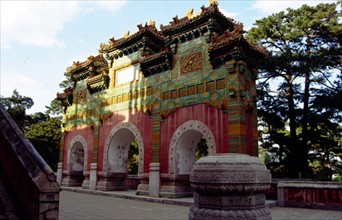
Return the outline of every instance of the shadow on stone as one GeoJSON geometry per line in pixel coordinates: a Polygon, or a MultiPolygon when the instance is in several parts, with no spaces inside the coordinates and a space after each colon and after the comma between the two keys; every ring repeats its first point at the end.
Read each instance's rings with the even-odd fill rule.
{"type": "Polygon", "coordinates": [[[194,203],[190,208],[189,220],[215,220],[219,219],[260,220],[258,219],[268,220],[272,219],[270,212],[265,203],[265,193],[269,188],[271,180],[271,174],[264,164],[256,157],[252,157],[247,155],[230,153],[231,154],[219,154],[203,157],[195,163],[190,175],[191,186],[194,191],[194,203]]]}

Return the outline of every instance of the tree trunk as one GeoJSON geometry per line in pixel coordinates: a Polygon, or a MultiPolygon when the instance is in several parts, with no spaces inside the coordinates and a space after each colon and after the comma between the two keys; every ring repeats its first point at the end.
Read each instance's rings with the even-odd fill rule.
{"type": "Polygon", "coordinates": [[[299,176],[298,157],[300,156],[298,150],[297,142],[296,125],[295,119],[296,119],[295,111],[294,98],[294,93],[292,85],[291,79],[288,79],[288,96],[289,116],[290,136],[289,150],[288,159],[289,178],[298,178],[299,176]]]}
{"type": "Polygon", "coordinates": [[[307,142],[308,130],[308,124],[309,104],[309,99],[310,93],[309,95],[310,83],[310,73],[308,70],[305,74],[305,87],[303,101],[303,107],[302,128],[302,142],[300,148],[301,148],[300,153],[301,158],[300,163],[300,171],[301,175],[304,179],[308,177],[308,146],[307,142]]]}
{"type": "MultiPolygon", "coordinates": [[[[300,169],[301,176],[304,178],[308,178],[308,145],[307,141],[308,133],[308,117],[309,113],[310,85],[310,69],[306,69],[305,74],[305,84],[303,100],[303,106],[302,127],[302,135],[301,152],[300,169]]],[[[310,44],[311,46],[310,40],[310,36],[307,36],[306,45],[306,55],[309,60],[310,54],[310,44]]],[[[309,67],[309,64],[305,66],[309,67]]]]}

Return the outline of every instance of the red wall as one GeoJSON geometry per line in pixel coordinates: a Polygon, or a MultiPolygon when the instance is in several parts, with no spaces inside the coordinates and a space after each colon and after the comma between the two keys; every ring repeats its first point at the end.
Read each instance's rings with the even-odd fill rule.
{"type": "Polygon", "coordinates": [[[228,134],[227,127],[227,113],[225,113],[221,110],[206,104],[200,104],[196,105],[185,107],[178,109],[161,123],[161,138],[160,153],[161,169],[161,173],[168,173],[169,165],[169,148],[172,137],[177,128],[187,121],[192,120],[196,120],[200,121],[209,127],[215,138],[216,146],[216,153],[228,153],[227,140],[228,134]]]}
{"type": "Polygon", "coordinates": [[[138,129],[142,137],[144,144],[144,172],[149,172],[149,164],[151,161],[152,152],[151,143],[151,136],[152,138],[151,129],[151,120],[148,115],[140,111],[134,109],[125,110],[113,113],[113,115],[105,121],[103,123],[99,130],[99,136],[98,159],[98,169],[99,171],[103,170],[103,161],[104,157],[103,155],[105,142],[110,132],[115,125],[121,121],[130,122],[134,124],[138,129]]]}
{"type": "Polygon", "coordinates": [[[84,137],[86,141],[88,149],[88,159],[87,170],[90,170],[90,165],[92,158],[92,154],[93,150],[92,145],[93,147],[93,132],[91,128],[87,126],[76,126],[69,132],[68,133],[65,138],[64,153],[63,157],[64,157],[63,167],[67,168],[66,167],[67,159],[68,146],[69,148],[70,143],[73,139],[75,137],[78,135],[80,135],[84,137]]]}
{"type": "MultiPolygon", "coordinates": [[[[168,173],[169,165],[169,146],[173,135],[177,128],[189,120],[197,120],[202,122],[208,127],[215,137],[216,149],[216,153],[227,153],[229,149],[228,142],[228,136],[227,113],[225,113],[221,110],[206,104],[200,104],[191,106],[179,108],[162,122],[161,121],[160,148],[161,173],[168,173]]],[[[113,113],[99,128],[98,165],[98,170],[103,171],[104,147],[108,135],[115,125],[122,121],[133,123],[138,129],[142,137],[144,144],[144,172],[149,173],[149,165],[152,159],[152,129],[151,118],[146,114],[140,111],[134,109],[130,109],[113,113]]],[[[93,142],[93,132],[90,127],[83,126],[79,126],[70,131],[65,138],[64,168],[66,165],[68,147],[74,136],[81,135],[86,139],[88,149],[88,170],[90,170],[90,164],[92,160],[93,142]]]]}

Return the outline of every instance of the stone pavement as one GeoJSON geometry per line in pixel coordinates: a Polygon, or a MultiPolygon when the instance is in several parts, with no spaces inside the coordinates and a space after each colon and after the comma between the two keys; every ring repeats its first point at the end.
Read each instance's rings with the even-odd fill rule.
{"type": "MultiPolygon", "coordinates": [[[[193,198],[173,199],[154,198],[145,196],[135,196],[133,192],[108,192],[94,191],[71,188],[68,189],[64,188],[60,195],[60,220],[77,220],[81,219],[102,220],[112,219],[137,220],[188,220],[189,206],[193,198]]],[[[272,207],[270,210],[273,220],[342,220],[342,213],[337,211],[324,210],[306,209],[292,208],[272,207]]]]}

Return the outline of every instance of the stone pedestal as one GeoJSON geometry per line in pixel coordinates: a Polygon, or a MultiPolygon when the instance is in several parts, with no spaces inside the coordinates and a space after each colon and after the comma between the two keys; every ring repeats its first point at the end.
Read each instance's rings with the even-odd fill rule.
{"type": "Polygon", "coordinates": [[[97,184],[96,189],[104,191],[123,191],[127,190],[127,188],[125,184],[125,180],[127,176],[127,173],[105,173],[99,172],[98,175],[98,180],[97,184]]]}
{"type": "Polygon", "coordinates": [[[84,179],[81,186],[83,187],[81,188],[88,189],[89,189],[89,185],[90,173],[89,171],[83,171],[84,179]]]}
{"type": "Polygon", "coordinates": [[[191,186],[194,191],[194,203],[190,209],[189,220],[215,220],[220,219],[231,220],[235,219],[244,220],[272,220],[270,212],[265,203],[265,193],[270,186],[271,176],[265,165],[258,158],[240,154],[217,154],[201,158],[196,162],[190,176],[191,186]]]}
{"type": "Polygon", "coordinates": [[[60,186],[62,182],[62,175],[63,163],[61,162],[57,164],[57,181],[60,186]]]}
{"type": "Polygon", "coordinates": [[[63,174],[62,184],[60,185],[64,186],[73,187],[78,186],[82,186],[82,184],[85,178],[83,172],[84,171],[64,171],[63,174]]]}
{"type": "Polygon", "coordinates": [[[160,196],[163,197],[174,198],[189,197],[193,197],[193,191],[192,191],[189,179],[189,175],[179,175],[161,174],[161,179],[160,196]]]}
{"type": "Polygon", "coordinates": [[[149,194],[150,196],[159,197],[160,187],[160,163],[150,163],[150,167],[149,182],[149,194]]]}
{"type": "Polygon", "coordinates": [[[149,195],[149,175],[148,173],[144,173],[139,175],[140,183],[138,186],[136,193],[138,195],[149,195]]]}
{"type": "Polygon", "coordinates": [[[97,163],[91,163],[90,166],[90,173],[89,184],[89,188],[90,190],[94,190],[96,189],[97,179],[97,163]]]}

